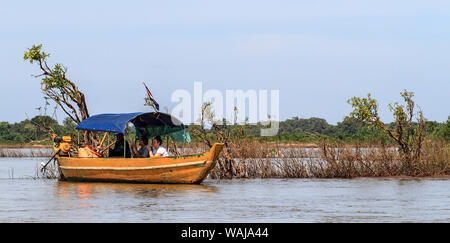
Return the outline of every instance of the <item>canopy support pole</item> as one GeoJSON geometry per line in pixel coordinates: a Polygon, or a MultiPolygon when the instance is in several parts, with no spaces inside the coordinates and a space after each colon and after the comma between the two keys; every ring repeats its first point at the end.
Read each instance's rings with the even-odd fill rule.
{"type": "Polygon", "coordinates": [[[108,144],[107,148],[108,148],[107,152],[107,156],[105,157],[109,157],[109,149],[111,144],[110,141],[110,137],[108,134],[107,138],[107,142],[108,144]]]}
{"type": "Polygon", "coordinates": [[[184,135],[183,138],[183,143],[182,150],[183,154],[185,151],[183,150],[185,150],[186,136],[186,130],[187,129],[183,128],[184,135]]]}
{"type": "Polygon", "coordinates": [[[123,147],[124,145],[124,158],[126,158],[126,144],[127,138],[126,140],[127,136],[126,137],[127,133],[128,123],[127,121],[125,128],[124,135],[124,139],[123,143],[124,141],[123,147]]]}

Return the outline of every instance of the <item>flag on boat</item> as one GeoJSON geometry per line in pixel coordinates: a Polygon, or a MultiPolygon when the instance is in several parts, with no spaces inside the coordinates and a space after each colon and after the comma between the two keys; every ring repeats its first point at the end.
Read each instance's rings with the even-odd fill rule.
{"type": "Polygon", "coordinates": [[[158,111],[159,111],[159,105],[156,101],[148,88],[144,82],[143,83],[145,87],[150,100],[153,104],[154,108],[158,111]]]}

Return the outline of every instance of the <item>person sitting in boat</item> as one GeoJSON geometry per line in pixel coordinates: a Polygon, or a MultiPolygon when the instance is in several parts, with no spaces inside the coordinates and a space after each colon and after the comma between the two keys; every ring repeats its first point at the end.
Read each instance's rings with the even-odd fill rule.
{"type": "Polygon", "coordinates": [[[165,157],[169,156],[169,155],[167,151],[164,147],[161,146],[162,142],[161,136],[157,135],[152,141],[151,147],[148,149],[150,157],[165,157]]]}
{"type": "Polygon", "coordinates": [[[134,144],[131,148],[131,151],[134,158],[146,158],[150,157],[148,147],[148,138],[145,136],[143,136],[139,138],[139,151],[134,144]]]}
{"type": "Polygon", "coordinates": [[[117,133],[116,136],[116,141],[114,145],[114,148],[109,151],[109,156],[112,157],[123,157],[124,155],[124,143],[126,148],[125,155],[126,158],[131,158],[131,154],[130,147],[128,141],[125,141],[124,136],[122,133],[117,133]]]}

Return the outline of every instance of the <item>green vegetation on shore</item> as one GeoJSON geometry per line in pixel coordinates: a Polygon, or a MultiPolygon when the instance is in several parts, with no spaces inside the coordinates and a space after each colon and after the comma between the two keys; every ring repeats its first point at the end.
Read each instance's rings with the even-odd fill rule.
{"type": "Polygon", "coordinates": [[[76,136],[77,134],[76,129],[75,131],[76,124],[67,118],[63,120],[63,124],[61,125],[54,119],[49,116],[36,116],[31,119],[27,119],[17,123],[12,124],[8,122],[0,122],[0,144],[9,145],[29,144],[30,145],[50,145],[51,143],[49,134],[45,129],[50,128],[58,134],[62,134],[72,136],[76,136]]]}
{"type": "MultiPolygon", "coordinates": [[[[391,143],[392,141],[381,131],[374,128],[369,128],[360,122],[353,118],[347,117],[336,125],[329,124],[325,119],[315,117],[306,119],[295,117],[280,122],[278,135],[271,137],[260,137],[260,129],[264,128],[262,124],[252,125],[234,126],[233,132],[239,132],[240,127],[244,130],[248,137],[255,140],[280,143],[316,143],[325,140],[347,143],[367,143],[380,142],[391,143]]],[[[50,145],[49,134],[40,127],[49,126],[59,135],[68,135],[74,138],[78,135],[75,129],[76,124],[69,118],[64,119],[61,125],[54,119],[48,116],[36,116],[36,117],[12,124],[8,122],[0,122],[0,144],[8,144],[12,145],[23,144],[31,144],[50,145]]],[[[442,123],[431,121],[427,122],[426,136],[431,139],[436,139],[450,141],[450,115],[448,120],[442,123]]],[[[215,132],[211,129],[207,129],[208,136],[215,137],[215,132]]],[[[386,127],[394,127],[396,123],[388,123],[386,127]]],[[[192,136],[194,143],[198,140],[197,136],[192,136]]],[[[191,129],[195,129],[197,125],[191,125],[191,129]]]]}
{"type": "MultiPolygon", "coordinates": [[[[370,128],[354,118],[347,117],[336,125],[329,124],[325,119],[312,117],[307,119],[295,117],[279,122],[279,130],[277,136],[267,137],[260,136],[261,129],[266,127],[260,124],[254,125],[247,125],[239,126],[239,128],[243,128],[247,138],[250,138],[261,141],[281,143],[317,143],[324,140],[336,142],[349,143],[385,143],[389,144],[393,142],[384,132],[372,127],[370,128]]],[[[433,140],[441,140],[450,141],[450,115],[446,122],[441,123],[434,121],[428,121],[426,128],[426,137],[433,140]]],[[[208,136],[212,138],[216,137],[214,129],[207,129],[208,136]]],[[[395,128],[395,122],[384,124],[390,128],[395,128]]],[[[199,125],[191,125],[191,129],[195,129],[199,125]]],[[[232,132],[239,132],[238,126],[232,132]]],[[[194,136],[192,141],[196,141],[198,137],[194,136]]]]}

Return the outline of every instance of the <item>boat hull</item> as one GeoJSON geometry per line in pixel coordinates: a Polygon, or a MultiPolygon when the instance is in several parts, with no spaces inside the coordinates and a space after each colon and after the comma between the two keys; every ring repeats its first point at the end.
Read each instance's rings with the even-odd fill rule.
{"type": "Polygon", "coordinates": [[[214,168],[217,158],[223,147],[223,144],[215,144],[210,151],[203,153],[183,156],[169,157],[137,158],[86,158],[64,157],[58,158],[58,164],[60,171],[60,179],[72,181],[96,181],[119,182],[148,183],[189,183],[187,184],[201,183],[207,176],[210,171],[214,168]]]}

